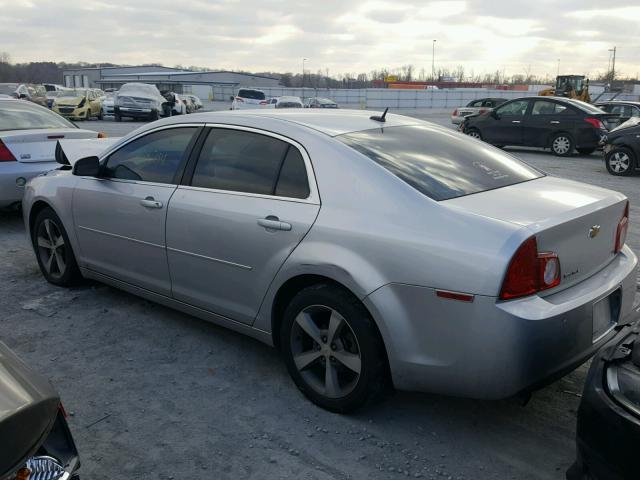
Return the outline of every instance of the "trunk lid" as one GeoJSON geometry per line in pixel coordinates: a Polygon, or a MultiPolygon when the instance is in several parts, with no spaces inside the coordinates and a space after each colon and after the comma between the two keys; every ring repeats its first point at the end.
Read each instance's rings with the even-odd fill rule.
{"type": "Polygon", "coordinates": [[[479,215],[520,225],[537,238],[539,252],[549,251],[558,254],[561,267],[561,285],[544,292],[548,294],[567,288],[591,276],[613,261],[617,226],[623,215],[627,199],[620,193],[585,184],[547,176],[537,179],[497,189],[444,201],[443,204],[479,215]]]}
{"type": "Polygon", "coordinates": [[[55,161],[55,150],[58,139],[76,139],[97,138],[98,133],[92,131],[73,128],[65,129],[53,129],[21,130],[2,132],[0,134],[0,139],[11,152],[18,162],[26,163],[55,161]]]}

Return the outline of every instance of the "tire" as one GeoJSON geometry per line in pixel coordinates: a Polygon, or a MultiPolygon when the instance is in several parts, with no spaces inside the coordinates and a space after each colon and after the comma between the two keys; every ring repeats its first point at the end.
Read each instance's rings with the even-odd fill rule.
{"type": "Polygon", "coordinates": [[[280,335],[280,343],[285,362],[290,374],[300,391],[315,404],[330,411],[341,413],[352,412],[378,397],[390,385],[388,364],[383,342],[374,321],[361,303],[348,291],[330,284],[319,284],[302,289],[291,301],[284,312],[280,335]]]}
{"type": "Polygon", "coordinates": [[[483,140],[482,136],[480,132],[477,128],[471,128],[466,131],[465,130],[465,134],[473,138],[475,138],[479,140],[483,140]]]}
{"type": "Polygon", "coordinates": [[[82,278],[66,231],[60,219],[52,209],[48,207],[39,212],[34,222],[32,232],[32,243],[41,272],[47,281],[55,285],[67,287],[77,284],[82,278]]]}
{"type": "Polygon", "coordinates": [[[102,108],[99,110],[98,117],[97,115],[98,120],[103,120],[104,118],[104,116],[102,108]]]}
{"type": "Polygon", "coordinates": [[[159,112],[156,110],[150,114],[150,119],[151,121],[155,121],[159,119],[160,117],[159,112]]]}
{"type": "Polygon", "coordinates": [[[582,155],[589,155],[593,153],[596,149],[597,148],[577,148],[578,153],[582,155]]]}
{"type": "Polygon", "coordinates": [[[117,122],[121,122],[122,120],[122,116],[120,114],[116,113],[115,112],[114,117],[115,121],[117,122]]]}
{"type": "Polygon", "coordinates": [[[631,150],[625,147],[617,147],[605,155],[605,165],[607,170],[611,175],[618,176],[629,176],[633,173],[636,162],[635,156],[631,150]]]}
{"type": "Polygon", "coordinates": [[[564,157],[570,156],[573,152],[574,148],[574,144],[573,140],[569,134],[563,133],[557,133],[552,139],[550,143],[550,147],[553,154],[557,156],[564,157]]]}

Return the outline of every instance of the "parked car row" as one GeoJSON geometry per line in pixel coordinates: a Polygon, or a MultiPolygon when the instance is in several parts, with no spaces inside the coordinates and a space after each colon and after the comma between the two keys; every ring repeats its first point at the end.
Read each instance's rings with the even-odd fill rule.
{"type": "Polygon", "coordinates": [[[301,98],[297,96],[284,96],[267,98],[266,94],[262,90],[246,88],[240,88],[235,96],[231,96],[232,103],[230,109],[235,110],[255,109],[264,108],[338,108],[338,104],[330,99],[316,97],[308,98],[303,102],[301,98]]]}

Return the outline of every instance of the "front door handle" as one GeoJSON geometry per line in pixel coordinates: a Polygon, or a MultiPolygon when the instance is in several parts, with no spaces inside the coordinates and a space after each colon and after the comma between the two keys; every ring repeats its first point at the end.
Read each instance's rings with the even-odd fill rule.
{"type": "Polygon", "coordinates": [[[518,120],[513,120],[512,123],[516,124],[520,124],[522,122],[518,120]]]}
{"type": "Polygon", "coordinates": [[[256,220],[258,224],[268,230],[273,230],[290,231],[292,228],[292,224],[280,221],[278,217],[270,215],[265,218],[256,220]]]}
{"type": "Polygon", "coordinates": [[[557,121],[550,121],[550,124],[558,124],[561,122],[557,121]]]}
{"type": "Polygon", "coordinates": [[[153,197],[149,196],[144,199],[140,200],[140,204],[145,207],[148,208],[152,208],[159,209],[163,206],[162,202],[158,201],[156,201],[153,197]]]}

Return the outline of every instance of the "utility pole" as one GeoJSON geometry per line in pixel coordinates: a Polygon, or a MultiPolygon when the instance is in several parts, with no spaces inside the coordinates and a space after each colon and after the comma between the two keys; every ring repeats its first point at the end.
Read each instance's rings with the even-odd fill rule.
{"type": "Polygon", "coordinates": [[[302,60],[302,100],[304,103],[304,96],[305,78],[305,61],[309,59],[303,57],[302,60]]]}
{"type": "Polygon", "coordinates": [[[615,77],[615,71],[616,51],[617,46],[614,46],[613,51],[612,49],[613,54],[611,70],[611,82],[609,83],[613,84],[615,77]]]}
{"type": "Polygon", "coordinates": [[[560,59],[557,59],[557,76],[559,76],[560,68],[560,59]]]}
{"type": "Polygon", "coordinates": [[[435,45],[437,40],[435,38],[432,43],[432,78],[435,82],[435,45]]]}

